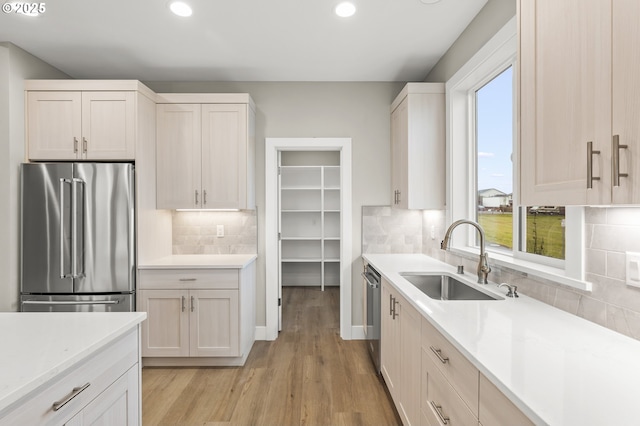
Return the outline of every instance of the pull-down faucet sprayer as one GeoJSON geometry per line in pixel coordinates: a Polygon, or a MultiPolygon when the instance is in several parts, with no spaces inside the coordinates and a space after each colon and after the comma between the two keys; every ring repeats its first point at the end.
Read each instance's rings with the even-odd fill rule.
{"type": "Polygon", "coordinates": [[[441,244],[441,249],[447,250],[452,231],[459,225],[464,224],[468,224],[476,228],[480,236],[480,255],[479,262],[477,267],[478,283],[484,284],[488,283],[487,277],[491,270],[490,266],[488,264],[488,259],[485,250],[485,235],[481,226],[476,222],[470,220],[462,219],[452,223],[447,230],[441,244]]]}

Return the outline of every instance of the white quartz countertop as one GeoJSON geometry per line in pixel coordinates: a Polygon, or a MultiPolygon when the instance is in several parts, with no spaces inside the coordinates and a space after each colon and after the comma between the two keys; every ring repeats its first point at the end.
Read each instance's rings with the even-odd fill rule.
{"type": "Polygon", "coordinates": [[[205,269],[226,268],[241,269],[246,267],[257,258],[257,254],[231,254],[227,255],[173,255],[160,258],[138,265],[138,269],[177,269],[181,268],[198,269],[205,269]]]}
{"type": "MultiPolygon", "coordinates": [[[[403,272],[446,272],[455,274],[454,267],[424,255],[416,254],[366,254],[362,256],[408,300],[459,350],[516,405],[537,424],[562,425],[640,425],[640,342],[521,294],[519,298],[490,301],[439,301],[427,297],[398,273],[403,272]]],[[[493,283],[481,287],[504,296],[507,288],[499,288],[493,283]]],[[[476,276],[467,272],[464,280],[475,284],[476,276]]]]}
{"type": "Polygon", "coordinates": [[[0,340],[1,344],[0,355],[0,412],[77,363],[83,360],[136,326],[146,318],[145,312],[110,313],[63,313],[0,313],[0,340]]]}

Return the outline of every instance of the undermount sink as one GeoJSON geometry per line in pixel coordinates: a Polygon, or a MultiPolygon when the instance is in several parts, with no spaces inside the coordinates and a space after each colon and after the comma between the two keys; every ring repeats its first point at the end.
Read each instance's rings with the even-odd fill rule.
{"type": "Polygon", "coordinates": [[[438,300],[503,300],[503,298],[475,288],[453,277],[446,275],[440,275],[416,273],[400,273],[401,276],[430,298],[438,300]]]}

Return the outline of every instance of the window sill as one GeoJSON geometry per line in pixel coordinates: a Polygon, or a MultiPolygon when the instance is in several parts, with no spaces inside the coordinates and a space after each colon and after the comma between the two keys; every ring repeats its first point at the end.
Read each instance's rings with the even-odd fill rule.
{"type": "MultiPolygon", "coordinates": [[[[568,277],[563,269],[556,268],[520,259],[515,258],[497,253],[489,253],[489,264],[497,266],[504,269],[527,274],[533,276],[538,277],[583,291],[592,292],[592,283],[590,282],[568,277]]],[[[478,257],[478,250],[469,249],[451,248],[450,251],[467,259],[472,259],[476,260],[478,257]]]]}

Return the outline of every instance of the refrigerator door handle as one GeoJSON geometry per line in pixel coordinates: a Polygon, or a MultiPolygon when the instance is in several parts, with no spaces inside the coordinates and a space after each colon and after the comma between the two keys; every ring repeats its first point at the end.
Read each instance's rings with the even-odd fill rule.
{"type": "MultiPolygon", "coordinates": [[[[84,230],[80,231],[78,224],[79,207],[78,204],[78,186],[81,185],[84,190],[85,181],[78,178],[72,178],[72,242],[72,275],[73,279],[82,277],[78,270],[78,253],[84,253],[84,230]],[[82,245],[79,251],[78,248],[80,241],[82,245]]],[[[82,273],[84,273],[84,257],[82,260],[82,273]]],[[[84,209],[81,203],[82,214],[84,215],[84,209]]],[[[82,222],[84,225],[84,216],[82,222]]]]}
{"type": "Polygon", "coordinates": [[[72,184],[71,180],[63,178],[59,178],[59,204],[60,206],[59,223],[60,255],[60,279],[71,277],[73,272],[70,274],[65,273],[64,256],[64,244],[65,240],[64,227],[64,188],[65,184],[72,184]]]}
{"type": "Polygon", "coordinates": [[[121,302],[118,300],[90,301],[52,301],[32,300],[22,301],[22,305],[115,305],[121,302]]]}

